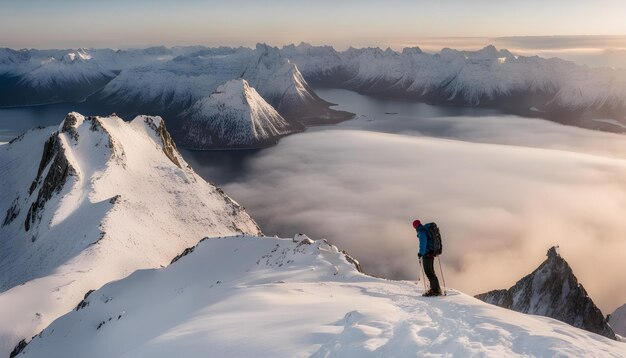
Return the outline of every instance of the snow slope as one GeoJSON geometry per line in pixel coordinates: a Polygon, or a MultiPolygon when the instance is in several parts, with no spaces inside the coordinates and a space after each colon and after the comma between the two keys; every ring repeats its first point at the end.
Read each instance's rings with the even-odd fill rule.
{"type": "Polygon", "coordinates": [[[125,279],[110,283],[92,293],[72,311],[55,321],[23,349],[21,357],[73,356],[78,357],[163,357],[183,356],[263,357],[321,357],[440,356],[542,356],[621,357],[626,355],[626,345],[573,327],[552,319],[522,314],[490,305],[453,290],[448,297],[422,298],[423,289],[412,282],[386,280],[361,274],[357,269],[355,261],[324,241],[313,241],[300,234],[292,240],[264,237],[239,237],[206,239],[166,268],[138,271],[125,279]]]}
{"type": "Polygon", "coordinates": [[[0,238],[0,356],[7,356],[19,340],[32,336],[75,305],[87,291],[126,276],[138,269],[164,266],[184,248],[194,244],[205,235],[217,236],[260,233],[257,225],[240,206],[221,191],[195,174],[178,153],[160,117],[139,116],[129,123],[114,115],[107,117],[84,117],[77,113],[70,113],[58,128],[34,129],[0,147],[0,238]]]}
{"type": "Polygon", "coordinates": [[[609,325],[605,317],[589,296],[583,286],[579,283],[570,266],[558,253],[558,247],[552,247],[548,251],[546,260],[534,271],[520,280],[512,287],[507,290],[495,290],[475,296],[486,302],[520,312],[551,317],[612,339],[616,339],[615,333],[609,325]]]}
{"type": "Polygon", "coordinates": [[[626,303],[618,308],[612,313],[610,315],[609,324],[614,331],[622,337],[626,337],[626,303]]]}
{"type": "Polygon", "coordinates": [[[213,94],[195,103],[185,115],[186,120],[183,121],[183,134],[182,145],[195,149],[207,149],[215,147],[249,147],[258,146],[273,141],[278,137],[300,129],[290,124],[250,86],[246,80],[240,79],[233,79],[218,87],[213,94]]]}

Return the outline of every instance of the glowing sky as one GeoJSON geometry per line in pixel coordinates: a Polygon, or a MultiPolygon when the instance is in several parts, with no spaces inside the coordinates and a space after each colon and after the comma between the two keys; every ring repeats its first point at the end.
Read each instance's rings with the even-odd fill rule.
{"type": "Polygon", "coordinates": [[[443,1],[397,0],[378,1],[362,0],[337,0],[299,1],[275,0],[261,1],[241,0],[219,1],[181,0],[174,1],[154,0],[118,0],[96,1],[64,0],[26,0],[16,1],[0,0],[0,46],[49,48],[56,47],[127,47],[153,45],[181,45],[192,44],[215,45],[253,45],[257,42],[265,42],[276,45],[304,41],[316,44],[330,44],[339,48],[370,45],[398,47],[424,38],[439,37],[484,37],[556,35],[626,35],[626,2],[619,0],[578,1],[564,0],[453,0],[443,1]]]}

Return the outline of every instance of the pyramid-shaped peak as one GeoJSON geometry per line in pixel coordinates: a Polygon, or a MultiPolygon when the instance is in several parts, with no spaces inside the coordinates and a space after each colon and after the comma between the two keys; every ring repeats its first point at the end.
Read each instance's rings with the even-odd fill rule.
{"type": "Polygon", "coordinates": [[[577,327],[599,334],[612,339],[616,339],[614,332],[608,324],[605,317],[589,296],[582,284],[580,284],[571,267],[560,255],[558,246],[553,246],[547,252],[547,259],[534,271],[521,279],[510,288],[490,291],[476,296],[480,300],[519,312],[544,316],[554,318],[577,327]]]}
{"type": "Polygon", "coordinates": [[[250,88],[248,82],[244,79],[238,78],[240,79],[233,79],[226,82],[219,86],[216,91],[218,93],[243,93],[248,92],[250,88]]]}
{"type": "Polygon", "coordinates": [[[549,258],[560,257],[560,250],[558,245],[550,248],[547,252],[547,257],[549,258]]]}

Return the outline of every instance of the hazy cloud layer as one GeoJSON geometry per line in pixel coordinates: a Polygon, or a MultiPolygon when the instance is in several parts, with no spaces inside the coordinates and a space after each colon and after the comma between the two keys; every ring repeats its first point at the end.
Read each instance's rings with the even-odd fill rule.
{"type": "Polygon", "coordinates": [[[580,148],[599,153],[624,148],[623,137],[570,128],[538,120],[529,120],[526,127],[519,127],[516,135],[494,129],[467,133],[480,141],[492,139],[497,142],[511,142],[517,145],[488,144],[397,134],[376,133],[356,130],[330,130],[292,136],[282,140],[277,147],[261,152],[241,183],[226,185],[226,191],[247,207],[262,225],[266,234],[292,235],[303,231],[315,238],[326,238],[359,258],[368,272],[392,278],[416,279],[418,275],[416,256],[417,244],[411,221],[415,218],[439,222],[444,236],[445,253],[442,258],[447,284],[471,294],[510,286],[544,260],[546,251],[551,245],[560,244],[562,255],[569,261],[581,281],[606,313],[626,301],[626,278],[623,274],[626,249],[626,163],[618,152],[614,157],[563,150],[574,146],[584,133],[588,138],[580,148]],[[558,135],[559,128],[568,131],[579,131],[580,135],[558,135]],[[528,148],[525,143],[559,149],[528,148]],[[544,136],[534,136],[543,129],[548,133],[544,136]]]}
{"type": "Polygon", "coordinates": [[[418,38],[392,44],[397,49],[410,46],[418,46],[428,52],[437,52],[446,47],[462,50],[476,50],[489,45],[507,49],[517,55],[530,56],[538,55],[546,58],[557,57],[593,67],[609,67],[624,68],[626,64],[626,36],[617,35],[613,36],[521,36],[499,37],[440,37],[418,38]]]}

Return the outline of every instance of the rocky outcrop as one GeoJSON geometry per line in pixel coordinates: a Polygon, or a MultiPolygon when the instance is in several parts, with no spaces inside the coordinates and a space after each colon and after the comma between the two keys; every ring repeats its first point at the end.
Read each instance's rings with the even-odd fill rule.
{"type": "Polygon", "coordinates": [[[145,123],[157,133],[162,142],[162,149],[165,155],[176,165],[182,169],[181,164],[176,154],[177,150],[176,146],[174,142],[166,128],[163,120],[157,117],[145,116],[145,123]]]}
{"type": "Polygon", "coordinates": [[[551,247],[547,253],[547,259],[534,271],[520,280],[511,288],[492,291],[475,296],[480,300],[519,312],[550,317],[580,328],[599,334],[612,339],[616,339],[615,334],[607,322],[606,318],[587,293],[583,286],[579,283],[570,266],[558,253],[558,247],[551,247]]]}
{"type": "Polygon", "coordinates": [[[76,173],[66,157],[59,138],[58,133],[54,133],[45,143],[37,175],[30,188],[29,193],[32,195],[35,190],[39,187],[39,191],[35,200],[31,205],[29,209],[24,224],[25,231],[30,231],[31,226],[40,220],[40,212],[44,207],[46,203],[55,193],[59,193],[65,184],[70,175],[76,175],[76,173]],[[46,173],[42,184],[42,177],[45,171],[46,173]]]}

